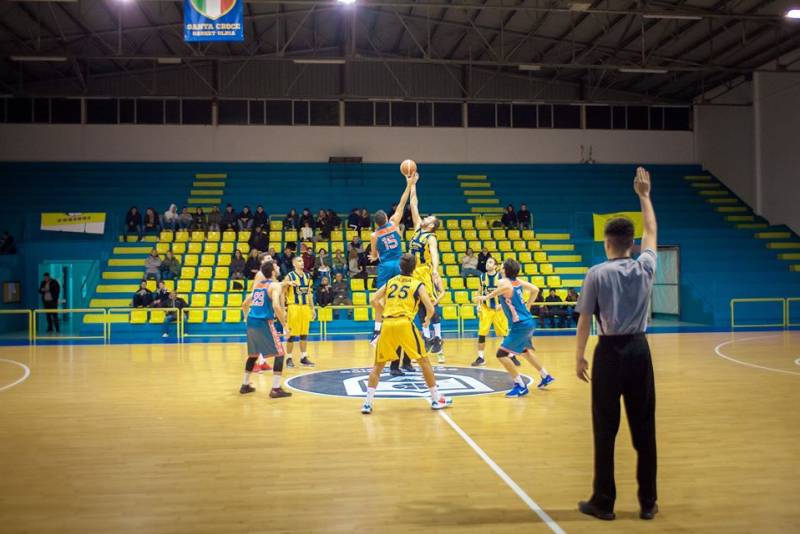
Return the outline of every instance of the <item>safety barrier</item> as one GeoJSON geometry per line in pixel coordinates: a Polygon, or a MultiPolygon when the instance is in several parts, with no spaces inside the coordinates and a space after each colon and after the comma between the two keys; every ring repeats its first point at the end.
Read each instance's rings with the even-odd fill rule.
{"type": "MultiPolygon", "coordinates": [[[[112,326],[117,323],[122,324],[154,324],[163,325],[169,313],[175,313],[176,337],[179,342],[183,343],[184,316],[178,308],[159,308],[111,308],[107,309],[107,327],[106,342],[110,342],[112,335],[112,326]],[[114,316],[124,316],[128,317],[126,321],[116,321],[114,316]],[[138,320],[137,314],[141,314],[142,319],[141,323],[133,322],[134,317],[138,320]]],[[[169,324],[174,323],[171,320],[169,324]]]]}
{"type": "MultiPolygon", "coordinates": [[[[87,340],[100,340],[107,343],[108,315],[108,310],[101,308],[74,308],[72,309],[36,309],[32,310],[32,335],[31,340],[34,345],[40,341],[87,340]],[[77,335],[75,335],[75,327],[71,325],[72,321],[64,321],[62,316],[71,314],[86,314],[92,316],[93,320],[88,324],[101,324],[101,335],[80,335],[80,326],[77,335]],[[57,335],[39,335],[38,330],[38,320],[39,316],[45,317],[49,314],[57,314],[62,327],[65,331],[65,334],[58,333],[57,335]],[[100,320],[95,319],[99,314],[100,320]]],[[[79,324],[85,324],[82,319],[79,324]]]]}
{"type": "Polygon", "coordinates": [[[731,299],[730,303],[731,323],[731,329],[742,328],[786,328],[790,326],[800,326],[800,324],[792,324],[789,319],[789,308],[791,302],[800,301],[800,298],[743,298],[731,299]],[[737,324],[735,315],[736,311],[736,305],[751,304],[771,304],[780,304],[780,314],[781,318],[780,322],[746,323],[741,323],[737,324]]]}
{"type": "Polygon", "coordinates": [[[785,308],[786,327],[800,327],[800,322],[792,322],[791,315],[791,303],[800,303],[800,297],[792,297],[786,299],[785,308]]]}
{"type": "MultiPolygon", "coordinates": [[[[24,316],[27,328],[25,336],[29,344],[33,344],[34,329],[35,329],[32,309],[0,309],[0,315],[5,316],[24,316]]],[[[4,332],[3,337],[7,336],[11,339],[13,339],[12,334],[5,334],[4,332]]]]}

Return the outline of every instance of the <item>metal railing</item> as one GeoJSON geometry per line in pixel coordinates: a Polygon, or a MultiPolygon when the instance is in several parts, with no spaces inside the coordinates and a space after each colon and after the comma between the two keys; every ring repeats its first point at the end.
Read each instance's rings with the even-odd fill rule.
{"type": "Polygon", "coordinates": [[[792,322],[791,313],[791,304],[797,302],[795,303],[800,303],[800,297],[791,297],[786,299],[785,308],[785,317],[786,327],[800,327],[800,322],[792,322]]]}
{"type": "MultiPolygon", "coordinates": [[[[128,322],[118,321],[122,324],[138,324],[130,322],[130,318],[134,312],[146,313],[148,319],[145,324],[158,324],[163,325],[170,313],[175,313],[176,335],[177,340],[182,344],[184,336],[183,331],[185,319],[183,314],[179,308],[109,308],[107,311],[107,331],[106,343],[111,342],[112,330],[112,325],[117,322],[111,319],[116,315],[127,315],[129,318],[128,322]],[[153,313],[165,314],[160,323],[152,323],[152,317],[153,313]]],[[[189,308],[184,308],[184,312],[188,309],[189,308]]]]}
{"type": "Polygon", "coordinates": [[[785,298],[743,298],[731,299],[730,303],[731,329],[742,328],[784,328],[800,326],[800,323],[792,323],[790,316],[790,306],[792,302],[800,302],[800,298],[795,297],[785,298]],[[770,304],[768,303],[780,304],[780,314],[781,318],[780,322],[752,323],[736,323],[736,305],[751,304],[770,304]]]}
{"type": "Polygon", "coordinates": [[[0,309],[0,315],[9,316],[19,315],[25,317],[27,325],[27,329],[25,337],[27,338],[29,344],[33,344],[34,340],[34,332],[35,328],[33,311],[29,309],[0,309]]]}

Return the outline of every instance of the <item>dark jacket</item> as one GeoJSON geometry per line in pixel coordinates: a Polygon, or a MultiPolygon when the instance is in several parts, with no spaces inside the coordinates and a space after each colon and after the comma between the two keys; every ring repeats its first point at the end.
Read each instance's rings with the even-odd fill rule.
{"type": "Polygon", "coordinates": [[[477,269],[482,272],[486,272],[486,264],[487,260],[491,257],[491,253],[486,252],[488,253],[484,254],[482,252],[478,254],[478,260],[477,269]]]}
{"type": "Polygon", "coordinates": [[[330,285],[324,286],[320,285],[318,289],[317,294],[316,301],[318,305],[324,307],[329,305],[333,303],[334,295],[332,289],[330,285]]]}
{"type": "Polygon", "coordinates": [[[245,273],[246,266],[246,262],[244,258],[238,258],[234,257],[231,261],[230,267],[230,271],[231,275],[238,272],[245,273]]]}
{"type": "Polygon", "coordinates": [[[249,242],[250,248],[258,250],[262,252],[266,252],[269,248],[269,237],[267,233],[262,231],[261,233],[255,232],[252,233],[249,242]]]}
{"type": "Polygon", "coordinates": [[[245,277],[251,280],[255,278],[255,274],[252,270],[257,270],[261,267],[258,258],[247,257],[248,258],[245,264],[245,277]]]}
{"type": "MultiPolygon", "coordinates": [[[[177,297],[173,300],[168,298],[161,301],[160,308],[174,308],[179,310],[183,310],[187,305],[186,301],[179,297],[177,297]]],[[[175,311],[171,311],[167,313],[167,317],[173,320],[177,319],[177,315],[175,311]]]]}
{"type": "Polygon", "coordinates": [[[531,223],[531,211],[527,210],[521,210],[517,212],[517,219],[519,224],[529,227],[531,223]]]}
{"type": "Polygon", "coordinates": [[[283,229],[298,229],[298,219],[297,215],[290,215],[288,213],[284,220],[283,225],[283,229]]]}
{"type": "Polygon", "coordinates": [[[222,214],[221,222],[220,225],[222,229],[235,228],[237,223],[237,215],[233,210],[229,213],[226,209],[222,214]]]}
{"type": "Polygon", "coordinates": [[[151,306],[161,306],[161,303],[169,298],[169,291],[165,288],[163,289],[159,289],[152,293],[152,301],[151,306]]]}
{"type": "Polygon", "coordinates": [[[126,216],[126,226],[131,229],[136,229],[142,225],[142,217],[141,213],[137,211],[137,213],[133,214],[129,211],[126,216]]]}
{"type": "MultiPolygon", "coordinates": [[[[54,278],[50,278],[50,292],[53,300],[50,302],[58,302],[60,295],[60,285],[54,278]]],[[[45,281],[41,281],[39,291],[44,303],[45,287],[45,281]]]]}
{"type": "Polygon", "coordinates": [[[348,227],[351,228],[360,228],[360,224],[361,220],[360,215],[359,215],[355,213],[351,213],[348,217],[348,227]]]}
{"type": "Polygon", "coordinates": [[[507,228],[516,227],[518,224],[516,213],[512,212],[504,212],[500,222],[507,228]]]}
{"type": "Polygon", "coordinates": [[[307,215],[303,214],[300,218],[300,227],[303,227],[307,222],[312,229],[316,227],[316,223],[314,219],[313,215],[309,214],[307,215]]]}
{"type": "Polygon", "coordinates": [[[133,296],[133,307],[137,308],[142,307],[146,307],[150,306],[153,301],[153,293],[149,290],[140,288],[133,296]]]}
{"type": "Polygon", "coordinates": [[[266,231],[270,230],[269,229],[269,218],[266,212],[260,213],[257,210],[253,215],[253,228],[260,226],[266,231]]]}

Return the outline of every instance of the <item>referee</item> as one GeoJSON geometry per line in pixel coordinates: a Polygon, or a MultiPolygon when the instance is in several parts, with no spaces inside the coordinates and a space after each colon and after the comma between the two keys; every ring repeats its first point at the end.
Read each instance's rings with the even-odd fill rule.
{"type": "Polygon", "coordinates": [[[584,356],[592,315],[597,318],[599,341],[595,350],[591,375],[592,416],[594,440],[594,480],[592,498],[578,503],[580,512],[605,520],[613,520],[616,491],[614,476],[615,439],[620,423],[620,396],[623,397],[634,447],[638,453],[637,472],[640,519],[653,519],[657,511],[656,473],[657,467],[655,423],[655,397],[654,376],[649,346],[645,335],[651,291],[656,267],[657,228],[655,214],[650,198],[651,183],[649,173],[639,166],[634,182],[634,189],[640,200],[644,227],[640,256],[635,261],[631,257],[634,241],[634,224],[626,218],[611,219],[606,225],[604,245],[608,261],[591,268],[586,276],[576,310],[580,315],[577,328],[576,372],[579,379],[588,382],[589,365],[584,356]]]}

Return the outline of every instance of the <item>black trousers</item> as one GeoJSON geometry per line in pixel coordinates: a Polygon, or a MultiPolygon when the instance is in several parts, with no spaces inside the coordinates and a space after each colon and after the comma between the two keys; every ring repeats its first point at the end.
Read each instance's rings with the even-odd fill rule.
{"type": "Polygon", "coordinates": [[[592,407],[594,442],[594,490],[591,502],[602,510],[613,511],[616,494],[614,474],[614,462],[615,440],[620,424],[620,395],[623,398],[633,443],[638,455],[637,467],[638,497],[642,507],[651,507],[657,500],[656,483],[657,461],[655,423],[655,397],[654,376],[649,345],[643,333],[633,335],[601,336],[595,351],[592,369],[592,407]]]}
{"type": "MultiPolygon", "coordinates": [[[[54,327],[57,333],[60,329],[58,313],[45,313],[47,322],[47,332],[52,331],[54,327]]],[[[43,304],[45,309],[52,309],[54,310],[58,308],[58,303],[55,301],[44,301],[43,304]]]]}

